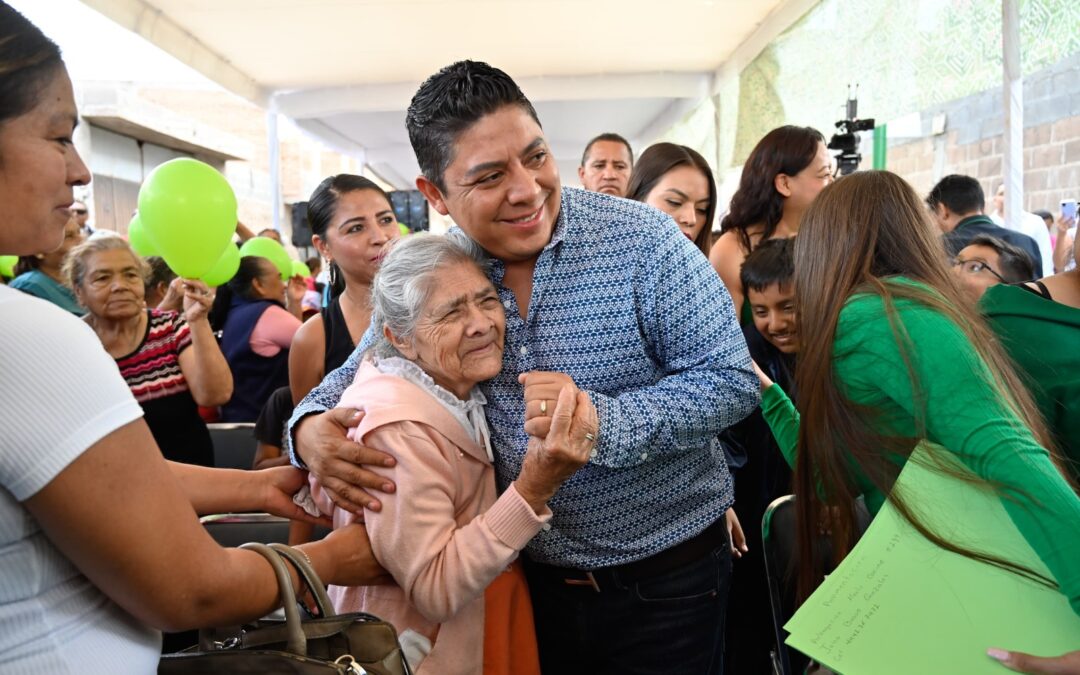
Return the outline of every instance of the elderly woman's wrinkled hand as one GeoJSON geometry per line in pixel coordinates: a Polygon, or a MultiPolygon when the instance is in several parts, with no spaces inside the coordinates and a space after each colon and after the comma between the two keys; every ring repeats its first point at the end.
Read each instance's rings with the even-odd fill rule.
{"type": "MultiPolygon", "coordinates": [[[[182,279],[183,295],[183,310],[185,319],[189,324],[206,319],[214,298],[206,284],[200,280],[182,279]]],[[[172,292],[173,285],[171,282],[169,293],[172,292]]]]}
{"type": "Polygon", "coordinates": [[[587,394],[572,386],[565,386],[558,394],[555,400],[548,435],[544,438],[530,437],[521,472],[515,483],[516,491],[539,513],[563,482],[593,457],[599,425],[597,412],[587,394]]]}

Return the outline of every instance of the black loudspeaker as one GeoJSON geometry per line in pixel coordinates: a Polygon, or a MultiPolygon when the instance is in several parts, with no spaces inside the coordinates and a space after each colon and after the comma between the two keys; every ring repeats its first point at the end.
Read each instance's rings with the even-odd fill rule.
{"type": "Polygon", "coordinates": [[[291,211],[291,218],[292,232],[291,241],[294,246],[301,247],[311,247],[312,243],[311,239],[313,234],[310,228],[307,217],[308,208],[308,202],[302,201],[292,204],[291,211]]]}
{"type": "Polygon", "coordinates": [[[422,193],[416,189],[411,191],[396,191],[390,192],[391,202],[396,217],[399,223],[405,224],[412,232],[429,230],[428,209],[428,204],[422,193]]]}

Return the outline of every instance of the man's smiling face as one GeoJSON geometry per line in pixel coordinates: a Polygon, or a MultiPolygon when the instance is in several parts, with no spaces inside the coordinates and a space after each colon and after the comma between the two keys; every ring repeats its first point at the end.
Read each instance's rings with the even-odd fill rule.
{"type": "Polygon", "coordinates": [[[509,104],[483,117],[456,137],[452,158],[443,175],[444,191],[423,177],[418,180],[418,185],[434,208],[444,215],[449,215],[461,229],[493,256],[507,262],[517,262],[535,259],[551,239],[560,206],[561,184],[555,160],[551,155],[542,130],[535,120],[521,106],[509,104]]]}

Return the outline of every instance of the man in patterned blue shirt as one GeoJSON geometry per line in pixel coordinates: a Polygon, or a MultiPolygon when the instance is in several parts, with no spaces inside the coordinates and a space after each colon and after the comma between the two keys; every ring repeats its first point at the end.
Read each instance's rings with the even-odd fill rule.
{"type": "MultiPolygon", "coordinates": [[[[484,386],[500,490],[517,478],[530,434],[545,436],[560,388],[571,385],[588,393],[601,422],[593,457],[549,501],[554,519],[528,546],[527,567],[545,673],[719,673],[731,548],[724,515],[733,503],[731,479],[716,434],[749,414],[759,403],[758,387],[730,297],[709,263],[665,214],[639,203],[563,187],[533,107],[508,75],[485,64],[465,61],[446,67],[423,84],[410,105],[406,125],[423,174],[416,183],[434,208],[454,221],[493,257],[491,275],[507,313],[503,370],[484,386]]],[[[390,488],[354,464],[390,461],[344,438],[346,411],[330,411],[354,377],[364,344],[298,406],[289,426],[295,461],[304,460],[340,505],[353,511],[372,503],[356,486],[390,488]]]]}

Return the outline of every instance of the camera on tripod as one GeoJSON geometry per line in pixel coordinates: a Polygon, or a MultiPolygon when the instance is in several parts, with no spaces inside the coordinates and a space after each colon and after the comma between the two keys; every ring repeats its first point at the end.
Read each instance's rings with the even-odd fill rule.
{"type": "Polygon", "coordinates": [[[855,96],[852,95],[852,88],[849,84],[846,106],[846,118],[835,123],[837,131],[829,140],[828,149],[837,151],[837,175],[847,175],[857,170],[862,157],[859,151],[860,139],[856,133],[874,129],[875,125],[874,118],[861,120],[857,118],[858,105],[857,94],[858,85],[855,86],[855,96]]]}

